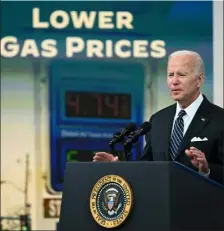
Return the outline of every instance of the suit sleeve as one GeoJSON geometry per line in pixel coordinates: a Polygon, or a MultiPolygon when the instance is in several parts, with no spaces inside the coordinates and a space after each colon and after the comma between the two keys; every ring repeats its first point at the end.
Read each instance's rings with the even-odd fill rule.
{"type": "MultiPolygon", "coordinates": [[[[153,161],[152,149],[151,142],[151,131],[145,135],[145,138],[146,144],[143,151],[143,154],[140,160],[143,161],[153,161]]],[[[152,116],[149,122],[151,123],[152,126],[152,118],[153,118],[152,116]]]]}
{"type": "Polygon", "coordinates": [[[216,145],[217,149],[215,150],[217,150],[214,156],[215,156],[215,160],[212,161],[212,163],[209,163],[211,173],[210,174],[210,178],[224,185],[224,131],[222,131],[220,135],[216,145]]]}
{"type": "Polygon", "coordinates": [[[144,148],[143,154],[140,160],[143,161],[152,161],[153,159],[152,155],[151,142],[151,135],[149,132],[148,135],[147,133],[145,137],[146,143],[146,144],[144,148]]]}

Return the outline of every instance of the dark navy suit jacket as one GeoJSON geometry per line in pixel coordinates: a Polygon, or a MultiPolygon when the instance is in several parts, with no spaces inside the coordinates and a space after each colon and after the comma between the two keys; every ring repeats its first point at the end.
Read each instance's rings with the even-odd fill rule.
{"type": "MultiPolygon", "coordinates": [[[[203,138],[205,137],[209,140],[207,141],[200,142],[201,148],[204,153],[209,164],[210,170],[210,178],[216,181],[224,184],[224,109],[213,104],[209,102],[203,94],[203,101],[198,109],[185,134],[181,144],[179,148],[178,154],[175,161],[182,163],[186,166],[198,171],[191,163],[188,157],[185,153],[185,149],[190,147],[191,139],[194,137],[198,137],[203,138]]],[[[156,161],[171,161],[169,150],[170,140],[173,122],[175,116],[176,110],[176,103],[166,108],[161,110],[153,115],[150,120],[152,126],[150,132],[146,136],[146,144],[143,155],[141,160],[156,161]]]]}

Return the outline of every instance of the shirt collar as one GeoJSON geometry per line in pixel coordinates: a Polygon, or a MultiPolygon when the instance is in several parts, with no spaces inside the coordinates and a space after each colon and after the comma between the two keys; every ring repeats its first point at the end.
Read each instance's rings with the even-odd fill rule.
{"type": "MultiPolygon", "coordinates": [[[[186,108],[184,109],[187,115],[192,119],[197,111],[203,100],[203,97],[201,93],[200,94],[196,100],[186,108]]],[[[177,101],[176,113],[175,117],[177,117],[179,112],[182,110],[182,109],[179,103],[177,101]]]]}

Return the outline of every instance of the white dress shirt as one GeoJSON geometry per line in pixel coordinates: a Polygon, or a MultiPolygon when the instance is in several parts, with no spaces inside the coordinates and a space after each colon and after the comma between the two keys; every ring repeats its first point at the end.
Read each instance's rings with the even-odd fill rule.
{"type": "MultiPolygon", "coordinates": [[[[184,125],[184,130],[183,135],[185,134],[192,120],[203,100],[203,97],[201,93],[200,94],[196,100],[190,105],[188,107],[184,109],[186,113],[183,117],[184,125]]],[[[176,108],[176,113],[174,118],[172,130],[173,132],[174,124],[177,118],[180,111],[183,110],[178,102],[176,108]]]]}
{"type": "MultiPolygon", "coordinates": [[[[200,94],[196,100],[186,108],[184,109],[186,113],[183,117],[184,125],[184,130],[183,134],[184,136],[186,132],[197,111],[203,100],[203,97],[201,93],[200,94]]],[[[176,113],[174,118],[172,130],[173,132],[174,125],[180,111],[183,110],[178,102],[176,108],[176,113]]],[[[210,168],[208,173],[200,173],[200,174],[205,176],[208,177],[210,173],[210,168]]]]}

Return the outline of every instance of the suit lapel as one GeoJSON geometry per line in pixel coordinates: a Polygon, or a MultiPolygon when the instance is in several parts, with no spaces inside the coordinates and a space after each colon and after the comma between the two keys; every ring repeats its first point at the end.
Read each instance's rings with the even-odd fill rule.
{"type": "Polygon", "coordinates": [[[204,127],[208,122],[210,118],[210,116],[211,108],[210,103],[204,95],[204,99],[198,110],[195,115],[184,136],[179,148],[178,153],[179,154],[183,152],[183,150],[187,148],[189,144],[191,139],[197,135],[204,127]]]}
{"type": "Polygon", "coordinates": [[[163,136],[163,142],[162,139],[160,143],[163,144],[164,150],[166,150],[165,155],[166,160],[169,160],[170,158],[169,152],[170,140],[171,133],[173,122],[175,116],[176,108],[176,104],[175,104],[169,109],[171,110],[168,110],[164,120],[164,123],[162,127],[162,131],[160,131],[164,134],[160,137],[162,138],[163,136]]]}

